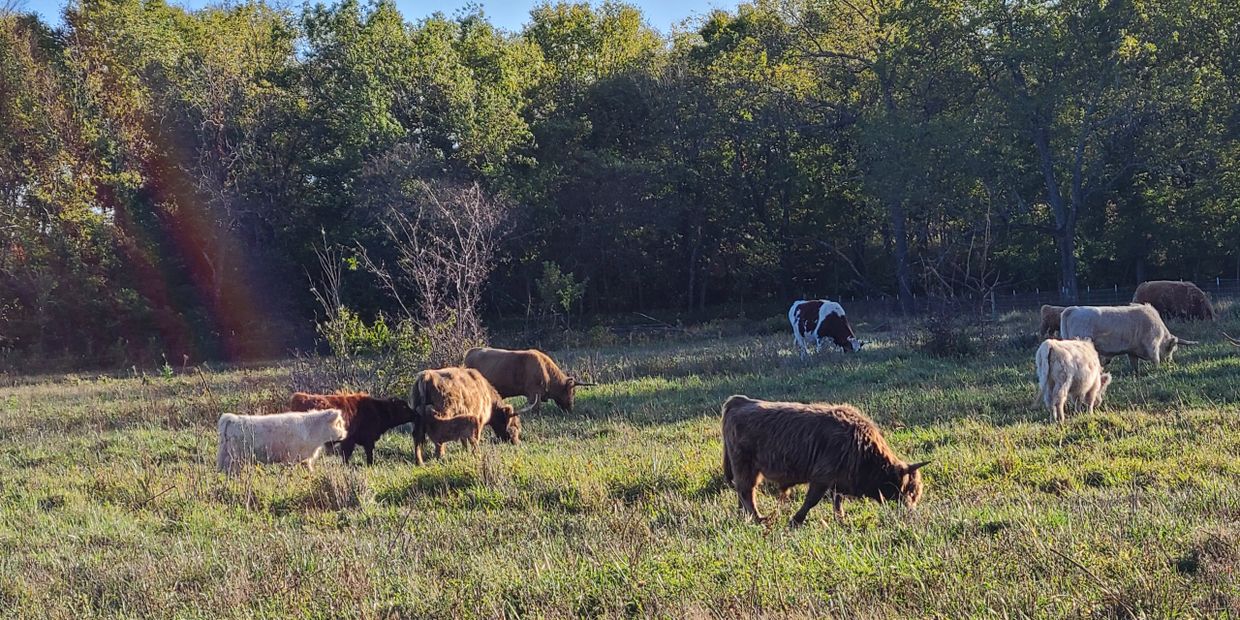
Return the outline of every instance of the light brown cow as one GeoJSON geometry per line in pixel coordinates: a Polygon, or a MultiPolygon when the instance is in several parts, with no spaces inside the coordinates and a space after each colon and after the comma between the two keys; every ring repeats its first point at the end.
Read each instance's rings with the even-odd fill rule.
{"type": "Polygon", "coordinates": [[[809,404],[763,401],[736,394],[726,400],[722,408],[723,466],[725,478],[737,491],[741,508],[756,520],[764,520],[755,506],[755,487],[765,477],[785,490],[794,485],[808,483],[809,487],[803,505],[792,518],[791,526],[801,525],[809,511],[829,492],[833,494],[836,518],[843,518],[842,496],[867,497],[882,501],[898,499],[912,508],[921,498],[923,487],[919,469],[929,462],[907,464],[894,455],[876,425],[856,408],[845,404],[809,404]]]}
{"type": "Polygon", "coordinates": [[[581,382],[563,372],[549,356],[537,349],[521,350],[510,350],[491,348],[472,348],[465,354],[462,366],[478,370],[492,384],[502,397],[507,398],[518,396],[526,397],[533,411],[538,411],[544,400],[551,399],[565,412],[572,412],[576,387],[595,385],[581,382]]]}
{"type": "Polygon", "coordinates": [[[434,370],[425,370],[419,374],[410,393],[410,405],[416,413],[414,428],[416,461],[419,465],[423,464],[422,446],[428,438],[435,444],[437,458],[443,458],[446,442],[459,441],[466,447],[476,451],[483,426],[490,425],[499,439],[515,444],[519,443],[520,417],[509,404],[505,403],[492,385],[475,369],[450,367],[434,370]]]}
{"type": "Polygon", "coordinates": [[[1040,335],[1044,338],[1050,338],[1059,334],[1060,326],[1061,314],[1065,307],[1047,304],[1040,307],[1040,335]]]}
{"type": "Polygon", "coordinates": [[[1146,281],[1137,288],[1132,301],[1136,303],[1147,303],[1153,306],[1164,320],[1175,318],[1195,320],[1215,320],[1215,314],[1209,298],[1198,286],[1191,282],[1175,281],[1146,281]]]}
{"type": "Polygon", "coordinates": [[[1050,411],[1052,421],[1062,423],[1066,421],[1065,406],[1070,397],[1077,403],[1085,405],[1090,413],[1101,403],[1111,379],[1111,374],[1102,372],[1101,362],[1092,342],[1085,340],[1048,340],[1041,344],[1035,356],[1039,385],[1040,398],[1050,411]]]}

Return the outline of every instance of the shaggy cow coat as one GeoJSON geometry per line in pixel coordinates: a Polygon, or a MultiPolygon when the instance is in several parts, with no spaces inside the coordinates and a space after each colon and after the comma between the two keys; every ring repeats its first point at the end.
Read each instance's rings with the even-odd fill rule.
{"type": "Polygon", "coordinates": [[[1102,371],[1102,364],[1092,343],[1085,340],[1045,340],[1040,346],[1035,357],[1041,400],[1050,411],[1051,421],[1065,422],[1065,406],[1070,398],[1078,404],[1084,404],[1090,413],[1101,403],[1112,376],[1102,371]]]}
{"type": "Polygon", "coordinates": [[[537,349],[521,350],[512,350],[480,347],[467,350],[461,366],[478,370],[494,387],[503,398],[524,396],[530,404],[529,408],[536,412],[541,408],[541,403],[548,399],[553,401],[565,412],[572,413],[576,386],[581,385],[575,378],[564,373],[550,357],[537,349]]]}
{"type": "Polygon", "coordinates": [[[313,463],[319,456],[325,443],[342,440],[347,434],[341,412],[337,409],[306,411],[253,416],[224,413],[217,423],[219,439],[217,466],[220,471],[235,473],[246,463],[302,463],[312,470],[313,463]]]}
{"type": "Polygon", "coordinates": [[[759,521],[764,520],[755,505],[755,487],[764,477],[784,489],[806,482],[809,486],[803,505],[792,518],[792,525],[801,525],[809,511],[829,492],[833,494],[836,516],[842,518],[842,496],[866,497],[882,501],[899,499],[909,507],[915,506],[921,497],[923,487],[919,469],[927,463],[907,464],[894,455],[876,425],[856,408],[845,404],[809,404],[763,401],[738,395],[728,398],[722,408],[722,428],[724,448],[723,469],[725,478],[738,492],[740,508],[759,521]]]}
{"type": "Polygon", "coordinates": [[[1172,281],[1149,281],[1143,283],[1136,289],[1132,302],[1137,303],[1147,303],[1154,307],[1163,319],[1215,320],[1215,312],[1209,299],[1203,291],[1192,282],[1172,281]]]}
{"type": "Polygon", "coordinates": [[[1091,340],[1104,364],[1117,355],[1128,355],[1134,373],[1138,372],[1138,359],[1145,360],[1158,365],[1165,361],[1171,361],[1174,353],[1179,345],[1196,345],[1195,341],[1183,340],[1171,334],[1157,311],[1148,304],[1132,304],[1125,306],[1071,306],[1064,309],[1061,318],[1061,334],[1064,339],[1080,339],[1091,340]]]}
{"type": "Polygon", "coordinates": [[[1060,329],[1061,314],[1065,307],[1052,305],[1042,305],[1040,309],[1040,325],[1039,334],[1044,338],[1050,338],[1055,336],[1059,333],[1060,329]]]}
{"type": "Polygon", "coordinates": [[[419,464],[423,463],[422,446],[428,438],[434,443],[437,457],[443,458],[445,443],[459,441],[468,448],[476,451],[483,426],[490,425],[498,439],[515,444],[519,443],[520,419],[511,406],[506,403],[492,385],[476,369],[462,368],[444,368],[420,372],[410,394],[410,403],[417,415],[415,426],[416,459],[419,464]]]}

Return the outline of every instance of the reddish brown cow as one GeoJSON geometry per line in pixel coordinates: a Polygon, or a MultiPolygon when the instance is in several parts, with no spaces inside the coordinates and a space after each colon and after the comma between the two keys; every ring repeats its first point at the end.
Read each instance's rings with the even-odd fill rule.
{"type": "Polygon", "coordinates": [[[444,368],[420,372],[408,399],[419,417],[415,427],[416,458],[419,464],[423,464],[422,447],[428,437],[435,445],[437,457],[442,459],[446,442],[459,441],[468,448],[476,450],[483,426],[490,425],[499,440],[519,444],[520,418],[511,405],[507,404],[491,384],[476,369],[458,368],[444,368]]]}
{"type": "Polygon", "coordinates": [[[290,398],[290,410],[299,411],[324,408],[327,402],[333,408],[341,410],[347,431],[346,437],[339,441],[342,460],[347,465],[350,461],[354,449],[358,444],[364,448],[367,465],[372,465],[374,461],[373,453],[376,442],[385,432],[403,424],[417,422],[415,412],[408,403],[400,399],[378,399],[363,393],[313,394],[298,392],[290,398]]]}
{"type": "Polygon", "coordinates": [[[364,392],[340,392],[332,394],[317,394],[302,392],[295,392],[289,399],[289,411],[309,411],[317,409],[340,409],[347,426],[356,413],[356,405],[360,399],[369,396],[364,392]]]}
{"type": "Polygon", "coordinates": [[[833,493],[836,517],[843,518],[842,496],[867,497],[882,501],[899,499],[909,507],[916,506],[923,489],[919,469],[929,462],[907,464],[894,455],[876,425],[856,408],[845,404],[809,404],[763,401],[737,395],[727,399],[722,410],[722,426],[724,449],[723,468],[725,478],[737,491],[741,508],[758,521],[764,520],[755,505],[755,487],[765,477],[783,489],[803,483],[810,484],[804,502],[792,519],[791,526],[801,525],[809,511],[829,492],[833,493]]]}
{"type": "Polygon", "coordinates": [[[1164,320],[1175,318],[1195,320],[1215,320],[1215,314],[1209,299],[1203,291],[1192,282],[1172,281],[1149,281],[1141,284],[1137,289],[1132,300],[1135,303],[1147,303],[1154,307],[1164,320]]]}
{"type": "Polygon", "coordinates": [[[462,365],[479,371],[495,388],[503,398],[525,396],[529,403],[528,409],[539,410],[542,400],[551,399],[564,411],[571,413],[574,401],[575,388],[595,384],[578,382],[575,378],[564,373],[549,356],[538,350],[510,350],[491,348],[472,348],[465,355],[462,365]]]}

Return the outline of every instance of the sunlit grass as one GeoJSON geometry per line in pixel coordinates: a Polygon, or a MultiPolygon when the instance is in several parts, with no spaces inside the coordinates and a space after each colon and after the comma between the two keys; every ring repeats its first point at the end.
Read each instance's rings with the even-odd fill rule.
{"type": "Polygon", "coordinates": [[[572,416],[548,406],[526,419],[522,446],[486,444],[478,456],[451,445],[446,460],[415,467],[409,436],[395,432],[379,442],[376,467],[347,469],[328,456],[316,470],[267,466],[230,479],[214,472],[215,418],[222,411],[275,411],[284,399],[288,377],[280,367],[155,377],[47,377],[0,388],[0,609],[17,617],[565,617],[576,616],[1023,617],[1240,616],[1240,352],[1210,336],[1220,324],[1175,325],[1177,332],[1209,343],[1179,352],[1176,363],[1133,376],[1121,359],[1105,405],[1093,415],[1074,414],[1059,428],[1035,402],[1032,349],[1025,349],[1019,314],[974,358],[945,360],[925,356],[908,330],[873,333],[874,345],[856,356],[829,352],[803,365],[783,334],[561,352],[567,365],[605,383],[580,394],[572,416]],[[925,471],[928,492],[919,510],[852,500],[841,524],[820,506],[800,531],[783,526],[797,506],[763,493],[758,502],[777,517],[769,527],[743,521],[720,474],[719,405],[725,397],[738,392],[769,399],[853,402],[879,421],[896,451],[906,458],[935,460],[925,471]]]}

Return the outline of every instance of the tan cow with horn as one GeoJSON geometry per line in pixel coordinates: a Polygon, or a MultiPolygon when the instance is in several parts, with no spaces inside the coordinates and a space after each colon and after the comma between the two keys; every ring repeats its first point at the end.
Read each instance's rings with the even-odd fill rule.
{"type": "Polygon", "coordinates": [[[502,397],[507,398],[518,396],[525,396],[536,413],[544,400],[550,399],[566,412],[572,412],[576,388],[596,385],[579,381],[563,372],[549,356],[537,349],[513,350],[480,347],[466,351],[462,365],[477,370],[493,385],[502,397]]]}

